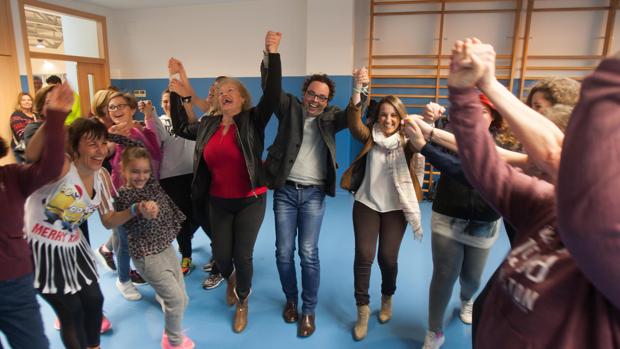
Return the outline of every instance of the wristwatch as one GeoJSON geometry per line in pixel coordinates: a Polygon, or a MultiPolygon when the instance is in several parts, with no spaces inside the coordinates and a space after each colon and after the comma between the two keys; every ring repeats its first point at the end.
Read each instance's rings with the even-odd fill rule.
{"type": "Polygon", "coordinates": [[[185,103],[191,103],[192,97],[193,96],[187,96],[185,97],[181,97],[182,102],[185,103]]]}

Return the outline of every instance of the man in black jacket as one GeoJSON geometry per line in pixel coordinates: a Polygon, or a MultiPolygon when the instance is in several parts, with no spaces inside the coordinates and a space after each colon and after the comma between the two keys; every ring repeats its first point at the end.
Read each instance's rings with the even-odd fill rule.
{"type": "MultiPolygon", "coordinates": [[[[336,163],[335,134],[346,127],[346,112],[328,104],[335,94],[335,83],[323,74],[315,74],[306,79],[302,88],[303,100],[282,91],[279,106],[276,110],[276,115],[279,121],[278,131],[274,142],[268,150],[268,155],[265,165],[267,184],[274,192],[274,208],[276,227],[276,262],[286,301],[283,316],[287,323],[299,322],[297,336],[306,337],[312,335],[315,329],[315,311],[320,280],[320,266],[318,252],[318,242],[321,225],[325,209],[325,195],[334,196],[336,181],[336,163]],[[298,293],[294,253],[297,234],[301,261],[302,283],[302,316],[299,320],[297,309],[298,293]]],[[[263,82],[266,74],[264,60],[262,72],[263,82]]]]}

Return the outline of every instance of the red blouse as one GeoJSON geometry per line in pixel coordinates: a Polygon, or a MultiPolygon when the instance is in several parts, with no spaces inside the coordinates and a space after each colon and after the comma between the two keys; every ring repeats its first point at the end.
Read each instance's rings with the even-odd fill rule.
{"type": "Polygon", "coordinates": [[[217,197],[230,199],[239,198],[243,198],[263,194],[268,190],[265,186],[259,187],[252,190],[248,171],[242,151],[236,139],[236,127],[233,123],[224,135],[224,125],[220,125],[216,132],[207,143],[203,150],[203,156],[211,174],[210,195],[217,197]]]}

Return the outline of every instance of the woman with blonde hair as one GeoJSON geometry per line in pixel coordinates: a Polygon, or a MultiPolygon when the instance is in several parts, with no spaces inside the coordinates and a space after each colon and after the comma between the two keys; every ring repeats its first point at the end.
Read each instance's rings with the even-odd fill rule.
{"type": "Polygon", "coordinates": [[[33,105],[33,97],[28,93],[24,92],[20,92],[17,97],[17,101],[14,112],[10,115],[10,123],[12,134],[11,147],[18,163],[24,162],[25,143],[23,141],[23,134],[27,125],[35,121],[35,115],[33,105]]]}
{"type": "Polygon", "coordinates": [[[218,86],[219,114],[203,118],[198,122],[189,120],[184,105],[190,101],[173,91],[171,95],[171,115],[174,132],[179,136],[196,141],[194,156],[194,175],[192,183],[192,202],[194,213],[204,230],[211,229],[216,263],[222,274],[228,281],[226,296],[228,305],[236,304],[233,329],[237,334],[245,329],[248,321],[248,298],[251,292],[253,269],[253,251],[257,236],[265,214],[267,189],[262,161],[265,128],[278,104],[281,88],[281,68],[280,57],[277,52],[281,34],[269,31],[265,39],[265,48],[269,55],[268,75],[261,99],[255,107],[251,107],[251,99],[246,89],[238,80],[228,78],[221,81],[218,86]]]}

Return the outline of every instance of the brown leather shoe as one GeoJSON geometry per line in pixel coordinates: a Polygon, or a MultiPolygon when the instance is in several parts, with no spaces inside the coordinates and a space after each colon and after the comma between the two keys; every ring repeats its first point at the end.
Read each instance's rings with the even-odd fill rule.
{"type": "Polygon", "coordinates": [[[299,322],[298,333],[296,334],[300,337],[307,337],[311,336],[314,332],[316,328],[315,323],[315,316],[313,315],[307,315],[303,314],[299,322]]]}
{"type": "Polygon", "coordinates": [[[238,300],[236,303],[236,308],[234,317],[233,328],[234,333],[240,333],[246,328],[248,320],[248,300],[247,297],[244,301],[238,300]]]}
{"type": "Polygon", "coordinates": [[[285,322],[288,323],[294,323],[298,321],[298,319],[297,304],[292,302],[287,301],[286,305],[283,312],[283,317],[285,322]]]}
{"type": "Polygon", "coordinates": [[[233,272],[229,277],[227,280],[226,300],[227,306],[231,306],[235,304],[237,300],[237,298],[235,294],[236,283],[236,279],[235,272],[233,272]]]}

